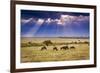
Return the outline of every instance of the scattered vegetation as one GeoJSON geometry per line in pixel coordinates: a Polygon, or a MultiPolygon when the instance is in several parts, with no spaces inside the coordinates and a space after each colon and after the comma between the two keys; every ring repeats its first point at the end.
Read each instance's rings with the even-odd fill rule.
{"type": "Polygon", "coordinates": [[[21,43],[21,47],[26,47],[39,46],[45,46],[43,45],[47,46],[58,45],[62,45],[75,44],[89,44],[89,42],[88,41],[78,42],[75,41],[74,43],[73,41],[68,43],[56,43],[58,42],[54,43],[50,40],[46,40],[41,43],[28,42],[26,43],[21,43]]]}

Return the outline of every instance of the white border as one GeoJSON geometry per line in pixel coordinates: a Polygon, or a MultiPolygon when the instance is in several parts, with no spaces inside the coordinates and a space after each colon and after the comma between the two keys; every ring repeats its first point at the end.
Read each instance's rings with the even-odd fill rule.
{"type": "Polygon", "coordinates": [[[81,65],[94,64],[94,43],[93,45],[94,39],[94,35],[93,37],[94,33],[94,19],[93,15],[94,17],[94,13],[93,9],[78,8],[63,7],[57,7],[43,6],[29,5],[16,5],[16,14],[15,12],[16,18],[16,69],[27,68],[32,68],[47,67],[62,66],[68,66],[81,65]],[[47,62],[35,63],[37,62],[33,63],[20,63],[20,43],[19,45],[20,41],[20,15],[21,17],[20,12],[21,9],[30,10],[38,10],[49,11],[47,10],[52,11],[57,11],[72,12],[81,12],[88,13],[86,12],[90,13],[90,60],[85,60],[71,61],[67,61],[53,62],[47,62]]]}

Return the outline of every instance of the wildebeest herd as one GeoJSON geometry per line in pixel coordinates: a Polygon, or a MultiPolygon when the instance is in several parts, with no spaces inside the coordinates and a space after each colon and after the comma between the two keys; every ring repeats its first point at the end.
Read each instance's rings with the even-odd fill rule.
{"type": "MultiPolygon", "coordinates": [[[[75,47],[74,46],[70,46],[70,47],[66,45],[67,46],[64,46],[60,47],[60,50],[66,50],[71,49],[75,49],[75,47]]],[[[47,50],[47,48],[48,47],[45,46],[41,47],[41,50],[47,50]]],[[[59,49],[58,48],[54,46],[53,49],[53,50],[58,51],[59,49]]]]}

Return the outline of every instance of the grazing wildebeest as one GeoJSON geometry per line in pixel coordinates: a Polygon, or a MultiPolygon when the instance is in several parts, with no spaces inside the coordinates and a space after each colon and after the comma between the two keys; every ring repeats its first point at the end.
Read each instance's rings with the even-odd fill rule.
{"type": "Polygon", "coordinates": [[[48,49],[44,46],[40,49],[42,50],[46,50],[48,49]]]}
{"type": "Polygon", "coordinates": [[[54,47],[53,50],[58,51],[57,47],[54,47]]]}
{"type": "Polygon", "coordinates": [[[75,49],[75,47],[73,46],[71,46],[70,49],[75,49]]]}
{"type": "Polygon", "coordinates": [[[66,50],[70,48],[68,46],[64,46],[59,49],[64,50],[66,50]]]}

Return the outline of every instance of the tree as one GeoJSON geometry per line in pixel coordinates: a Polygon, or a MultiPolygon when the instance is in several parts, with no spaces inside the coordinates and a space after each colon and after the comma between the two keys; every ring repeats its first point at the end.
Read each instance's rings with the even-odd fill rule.
{"type": "Polygon", "coordinates": [[[54,44],[50,41],[52,40],[47,40],[43,41],[43,45],[44,44],[47,46],[52,45],[50,44],[54,44]]]}

